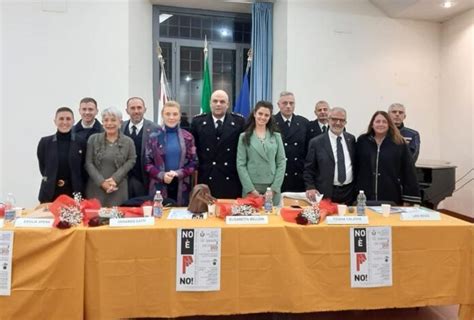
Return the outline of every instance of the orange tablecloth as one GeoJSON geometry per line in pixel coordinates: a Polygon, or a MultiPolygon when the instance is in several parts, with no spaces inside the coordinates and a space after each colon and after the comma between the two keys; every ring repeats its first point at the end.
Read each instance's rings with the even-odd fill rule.
{"type": "MultiPolygon", "coordinates": [[[[0,296],[0,319],[83,319],[84,289],[84,283],[85,229],[70,229],[66,230],[52,229],[26,229],[16,228],[14,231],[12,285],[11,296],[0,296]]],[[[0,230],[13,230],[6,227],[0,230]]]]}
{"type": "Polygon", "coordinates": [[[469,320],[472,314],[473,293],[474,238],[472,225],[457,219],[442,215],[442,221],[412,222],[401,222],[398,215],[385,218],[369,211],[370,226],[392,226],[393,274],[393,287],[354,289],[350,287],[349,226],[329,226],[324,223],[313,226],[301,226],[282,221],[279,217],[271,216],[269,225],[257,226],[229,226],[219,219],[184,221],[161,219],[152,227],[114,229],[103,227],[87,230],[85,268],[85,316],[89,319],[136,317],[171,317],[206,314],[213,315],[267,312],[302,312],[353,309],[369,309],[451,304],[461,304],[460,317],[469,320]],[[216,292],[175,292],[176,262],[176,230],[180,227],[222,227],[221,290],[216,292]]]}

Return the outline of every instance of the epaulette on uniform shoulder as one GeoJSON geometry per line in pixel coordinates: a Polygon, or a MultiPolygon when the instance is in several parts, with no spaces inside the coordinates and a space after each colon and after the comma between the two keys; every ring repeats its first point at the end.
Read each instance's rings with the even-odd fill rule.
{"type": "Polygon", "coordinates": [[[193,118],[197,118],[200,117],[205,116],[208,114],[206,113],[199,113],[201,114],[197,114],[193,116],[193,118]]]}
{"type": "Polygon", "coordinates": [[[232,115],[238,116],[243,118],[245,117],[241,114],[236,112],[231,112],[232,115]]]}

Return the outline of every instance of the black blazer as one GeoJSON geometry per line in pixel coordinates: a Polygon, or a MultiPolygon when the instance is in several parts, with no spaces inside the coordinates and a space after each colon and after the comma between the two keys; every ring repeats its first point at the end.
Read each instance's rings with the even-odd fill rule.
{"type": "MultiPolygon", "coordinates": [[[[42,203],[54,201],[53,197],[54,197],[57,180],[58,162],[58,150],[56,133],[54,135],[43,137],[38,144],[37,153],[39,164],[39,168],[42,176],[42,180],[39,193],[38,200],[42,203]]],[[[72,132],[69,154],[69,162],[72,192],[83,192],[85,183],[84,179],[85,175],[84,163],[85,163],[86,142],[82,139],[73,133],[72,132]]]]}
{"type": "MultiPolygon", "coordinates": [[[[307,138],[308,144],[311,139],[316,137],[323,133],[319,124],[319,121],[316,119],[317,120],[309,121],[307,131],[307,138]]],[[[329,124],[326,124],[328,128],[329,130],[329,124]]]]}
{"type": "MultiPolygon", "coordinates": [[[[305,164],[304,177],[306,190],[313,189],[317,189],[322,194],[324,194],[324,198],[331,198],[333,193],[333,186],[335,167],[335,160],[328,133],[324,133],[312,139],[309,144],[309,148],[305,164]]],[[[343,136],[347,145],[353,168],[355,168],[355,137],[349,133],[343,132],[343,136]]],[[[355,172],[353,172],[353,178],[355,181],[355,172]]]]}
{"type": "Polygon", "coordinates": [[[281,133],[287,160],[285,176],[281,190],[284,192],[288,191],[295,192],[303,192],[305,188],[304,189],[303,173],[308,141],[307,140],[307,129],[309,121],[305,118],[301,116],[293,114],[292,120],[289,127],[285,122],[280,112],[273,117],[281,133]]]}
{"type": "Polygon", "coordinates": [[[243,131],[245,120],[241,114],[230,112],[226,114],[223,125],[222,135],[218,138],[211,113],[203,113],[194,117],[191,124],[191,132],[194,136],[197,153],[199,161],[198,174],[198,183],[203,183],[208,185],[213,196],[219,198],[234,199],[242,196],[242,186],[238,175],[236,166],[237,148],[240,133],[243,131]]]}
{"type": "MultiPolygon", "coordinates": [[[[149,178],[148,174],[144,169],[146,162],[145,150],[151,133],[155,132],[160,127],[155,123],[145,118],[142,129],[142,137],[141,150],[136,149],[136,154],[140,156],[141,163],[140,163],[142,170],[142,180],[144,187],[145,185],[145,190],[148,190],[149,184],[149,178]]],[[[130,120],[123,122],[121,128],[121,132],[125,134],[126,136],[131,137],[128,127],[129,127],[130,120]]],[[[131,171],[129,171],[130,176],[131,171]]]]}

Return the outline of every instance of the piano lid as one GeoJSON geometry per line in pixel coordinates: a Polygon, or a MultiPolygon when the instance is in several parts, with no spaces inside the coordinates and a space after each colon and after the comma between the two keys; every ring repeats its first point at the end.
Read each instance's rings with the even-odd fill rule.
{"type": "Polygon", "coordinates": [[[452,162],[442,160],[438,160],[422,159],[417,162],[415,166],[418,168],[425,168],[438,169],[453,168],[458,167],[450,163],[452,162]]]}

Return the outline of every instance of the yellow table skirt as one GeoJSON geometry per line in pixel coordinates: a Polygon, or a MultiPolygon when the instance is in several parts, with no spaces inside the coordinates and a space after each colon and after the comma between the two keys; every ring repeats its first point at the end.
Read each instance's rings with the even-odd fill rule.
{"type": "Polygon", "coordinates": [[[442,214],[442,221],[401,222],[398,215],[385,218],[369,211],[370,226],[392,226],[393,274],[393,286],[380,288],[350,288],[349,226],[329,226],[324,223],[312,226],[302,226],[282,221],[278,216],[271,216],[269,225],[251,226],[231,226],[214,217],[205,221],[157,220],[154,227],[112,229],[105,227],[87,230],[85,268],[85,316],[89,319],[101,319],[131,317],[171,317],[195,315],[216,315],[267,312],[309,312],[333,310],[366,309],[452,304],[461,304],[460,319],[471,319],[473,300],[473,253],[474,241],[472,225],[442,214]],[[216,292],[176,292],[176,230],[181,227],[215,227],[222,228],[221,290],[216,292]]]}
{"type": "MultiPolygon", "coordinates": [[[[56,319],[60,320],[69,319],[83,319],[84,291],[84,266],[86,230],[82,228],[65,230],[53,229],[30,229],[16,228],[14,231],[12,285],[11,296],[0,296],[0,319],[56,319]]],[[[0,230],[13,230],[6,227],[0,230]]]]}

